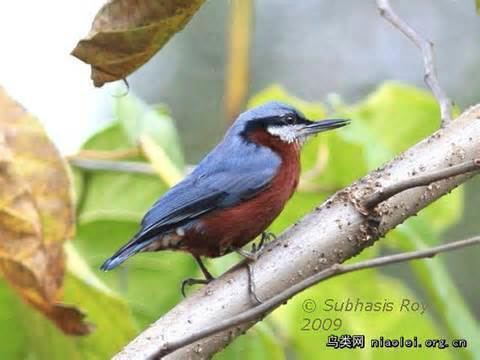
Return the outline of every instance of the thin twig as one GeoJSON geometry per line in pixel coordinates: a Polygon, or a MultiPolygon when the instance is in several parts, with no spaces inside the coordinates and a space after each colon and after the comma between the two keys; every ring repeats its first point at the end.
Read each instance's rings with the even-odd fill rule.
{"type": "Polygon", "coordinates": [[[134,147],[130,148],[111,150],[98,150],[82,149],[78,151],[78,153],[71,155],[67,156],[67,159],[72,159],[79,158],[83,159],[85,158],[95,160],[121,160],[130,158],[135,156],[139,156],[141,153],[139,147],[134,147]]]}
{"type": "Polygon", "coordinates": [[[339,275],[361,270],[380,267],[387,265],[419,259],[430,258],[439,253],[447,252],[475,245],[480,244],[480,236],[426,249],[384,256],[348,265],[334,264],[330,267],[316,274],[305,279],[282,292],[265,301],[261,304],[255,307],[229,319],[224,320],[202,330],[179,339],[165,343],[162,347],[152,358],[162,357],[182,347],[186,346],[204,338],[241,324],[253,321],[264,316],[272,310],[295,295],[308,288],[320,282],[339,275]]]}
{"type": "Polygon", "coordinates": [[[377,0],[376,3],[381,16],[383,17],[398,29],[414,43],[416,47],[420,49],[422,53],[425,71],[424,80],[431,90],[440,105],[441,121],[441,126],[443,127],[452,120],[452,103],[440,85],[436,72],[433,49],[433,43],[419,35],[414,29],[399,16],[394,11],[391,7],[389,0],[377,0]]]}
{"type": "Polygon", "coordinates": [[[129,161],[113,161],[109,160],[89,159],[82,158],[76,157],[72,157],[67,160],[73,166],[84,170],[91,171],[112,171],[119,172],[138,173],[150,175],[157,176],[157,174],[154,170],[150,164],[141,162],[129,161]]]}
{"type": "Polygon", "coordinates": [[[421,175],[415,176],[388,186],[383,189],[368,196],[361,202],[361,207],[365,209],[371,209],[380,203],[405,190],[421,186],[428,186],[434,182],[455,176],[471,172],[480,170],[480,159],[475,159],[470,161],[447,168],[429,172],[421,175]]]}

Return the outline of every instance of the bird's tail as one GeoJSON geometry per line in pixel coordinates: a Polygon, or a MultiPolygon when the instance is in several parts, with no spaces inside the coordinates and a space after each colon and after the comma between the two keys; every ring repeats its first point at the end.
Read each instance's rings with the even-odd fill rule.
{"type": "Polygon", "coordinates": [[[141,236],[141,232],[133,237],[131,241],[130,241],[122,247],[113,255],[103,263],[100,269],[104,271],[109,271],[121,264],[129,258],[139,252],[151,243],[147,240],[146,242],[141,236]]]}

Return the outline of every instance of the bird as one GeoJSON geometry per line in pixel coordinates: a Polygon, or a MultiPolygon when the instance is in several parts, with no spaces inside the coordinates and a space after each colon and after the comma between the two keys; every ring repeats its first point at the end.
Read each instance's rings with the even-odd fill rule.
{"type": "Polygon", "coordinates": [[[329,119],[318,121],[309,120],[303,113],[288,104],[272,101],[246,111],[239,115],[225,134],[223,140],[196,166],[192,172],[160,197],[146,213],[141,222],[139,231],[123,246],[102,264],[101,269],[105,271],[113,269],[137,253],[166,250],[184,251],[193,255],[206,279],[187,279],[182,284],[182,294],[186,285],[205,284],[214,279],[202,261],[202,257],[213,258],[222,256],[234,251],[251,260],[260,247],[252,246],[252,253],[241,248],[261,234],[261,245],[269,234],[266,230],[283,209],[298,185],[300,173],[300,155],[302,146],[308,138],[315,134],[347,125],[351,121],[344,119],[329,119]]]}

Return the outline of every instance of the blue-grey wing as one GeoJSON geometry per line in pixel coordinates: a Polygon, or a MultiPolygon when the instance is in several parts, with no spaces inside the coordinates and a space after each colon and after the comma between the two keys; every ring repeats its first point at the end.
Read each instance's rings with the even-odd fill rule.
{"type": "Polygon", "coordinates": [[[252,149],[255,156],[247,161],[245,158],[225,157],[215,159],[215,157],[206,158],[186,179],[175,186],[156,202],[143,218],[141,231],[146,237],[150,237],[169,228],[177,226],[184,222],[198,217],[215,209],[231,207],[243,201],[253,197],[261,191],[268,187],[278,170],[280,163],[278,156],[268,150],[258,149],[252,149]]]}
{"type": "Polygon", "coordinates": [[[154,228],[159,232],[166,227],[174,226],[187,220],[193,219],[199,216],[216,209],[234,206],[240,202],[253,197],[269,185],[274,175],[270,170],[266,170],[252,173],[238,172],[224,172],[211,175],[207,177],[195,179],[195,181],[189,179],[179,184],[166,193],[161,199],[156,202],[143,218],[142,223],[142,230],[148,232],[154,228]]]}

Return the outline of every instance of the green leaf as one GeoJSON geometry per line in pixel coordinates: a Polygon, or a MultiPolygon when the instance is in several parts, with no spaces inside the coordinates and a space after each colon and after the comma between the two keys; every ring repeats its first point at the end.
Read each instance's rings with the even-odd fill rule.
{"type": "Polygon", "coordinates": [[[244,335],[238,338],[224,350],[215,356],[215,360],[225,359],[223,360],[246,359],[261,360],[265,359],[278,360],[283,360],[287,358],[283,349],[283,344],[273,331],[271,327],[266,323],[258,323],[244,335]]]}
{"type": "MultiPolygon", "coordinates": [[[[95,329],[89,336],[83,337],[67,336],[60,331],[44,316],[18,300],[4,282],[0,281],[0,301],[1,311],[0,336],[6,343],[0,347],[0,359],[19,359],[23,358],[46,359],[76,359],[80,360],[87,359],[99,360],[109,358],[119,351],[122,347],[132,339],[138,330],[129,310],[124,301],[117,296],[98,280],[78,256],[75,256],[75,266],[70,266],[65,279],[64,290],[64,296],[65,302],[77,305],[88,314],[88,320],[95,324],[95,329]]],[[[69,255],[75,253],[70,250],[69,255]]]]}
{"type": "Polygon", "coordinates": [[[120,96],[116,98],[115,107],[115,115],[122,126],[126,134],[131,145],[136,145],[143,135],[147,135],[153,139],[158,145],[162,147],[171,160],[179,169],[183,169],[184,165],[184,159],[179,136],[173,120],[164,106],[158,106],[153,107],[148,105],[140,99],[130,93],[125,96],[120,96]]]}
{"type": "Polygon", "coordinates": [[[124,129],[118,121],[114,121],[101,130],[94,134],[83,144],[82,149],[89,150],[99,150],[103,151],[116,150],[125,150],[130,148],[133,144],[130,144],[128,136],[126,134],[124,129]]]}
{"type": "MultiPolygon", "coordinates": [[[[158,178],[154,176],[103,171],[97,171],[83,175],[85,177],[81,202],[82,206],[79,210],[79,221],[84,222],[102,220],[122,220],[139,222],[143,215],[148,209],[168,187],[158,178]]],[[[113,124],[91,137],[85,144],[83,148],[89,150],[116,150],[128,148],[128,140],[121,127],[117,122],[113,124]]]]}
{"type": "Polygon", "coordinates": [[[286,205],[283,211],[270,227],[269,230],[275,234],[279,234],[297,221],[302,217],[311,211],[323,201],[326,197],[326,195],[322,193],[314,193],[297,191],[286,205]]]}
{"type": "Polygon", "coordinates": [[[370,132],[373,133],[376,139],[376,145],[380,144],[396,154],[406,149],[438,129],[440,114],[438,104],[431,94],[423,90],[410,86],[394,82],[386,82],[366,98],[366,100],[357,105],[353,106],[350,110],[354,119],[359,118],[363,120],[369,127],[370,132]]]}
{"type": "MultiPolygon", "coordinates": [[[[429,309],[423,314],[401,310],[403,298],[415,303],[420,301],[409,290],[396,280],[379,274],[377,270],[369,270],[344,275],[317,285],[301,293],[273,313],[273,318],[289,354],[296,359],[350,359],[354,358],[371,359],[412,359],[412,351],[370,348],[370,339],[382,336],[386,338],[397,339],[401,336],[408,338],[418,337],[419,341],[441,337],[434,323],[429,309]],[[355,335],[365,335],[365,349],[335,349],[326,347],[327,337],[332,334],[339,336],[344,334],[355,335]],[[379,304],[378,311],[366,311],[368,302],[379,304]],[[317,325],[322,324],[318,330],[313,329],[314,320],[317,325]],[[359,304],[354,311],[356,302],[363,303],[361,310],[359,304]],[[351,308],[346,307],[347,302],[352,303],[351,308]],[[391,302],[391,308],[386,304],[391,302]],[[313,312],[305,311],[303,307],[313,312]],[[310,306],[315,302],[315,307],[310,306]],[[336,306],[336,310],[330,306],[336,306]]],[[[439,359],[452,359],[450,350],[427,349],[424,347],[413,350],[417,358],[426,358],[434,356],[439,359]]]]}
{"type": "Polygon", "coordinates": [[[0,278],[0,337],[3,343],[0,347],[0,359],[24,359],[28,358],[29,350],[28,340],[24,330],[18,326],[19,317],[18,316],[20,313],[18,309],[20,305],[32,313],[34,312],[28,308],[26,304],[20,303],[20,299],[6,283],[4,279],[0,278]],[[11,330],[15,328],[15,332],[11,330]]]}
{"type": "MultiPolygon", "coordinates": [[[[130,259],[118,269],[105,273],[99,271],[99,266],[138,231],[141,218],[148,209],[168,188],[158,177],[151,176],[100,171],[86,174],[82,203],[75,243],[80,252],[102,280],[124,297],[128,302],[136,318],[142,326],[146,326],[172,307],[181,299],[180,286],[182,280],[195,274],[197,269],[193,260],[188,254],[167,252],[149,253],[138,254],[130,259]]],[[[114,150],[128,147],[128,140],[122,128],[117,122],[93,136],[84,146],[90,150],[114,150]]]]}
{"type": "Polygon", "coordinates": [[[182,180],[183,176],[184,177],[182,172],[170,159],[162,147],[157,144],[150,135],[145,134],[140,137],[140,145],[145,155],[149,160],[152,166],[163,181],[168,185],[173,186],[182,180]]]}
{"type": "MultiPolygon", "coordinates": [[[[352,140],[361,143],[367,158],[367,162],[370,169],[377,167],[435,131],[438,127],[440,114],[437,102],[428,92],[409,86],[393,82],[386,82],[363,101],[353,106],[337,105],[337,110],[341,116],[351,117],[352,125],[348,131],[342,132],[352,140]]],[[[443,197],[419,213],[420,217],[429,223],[432,228],[437,232],[443,231],[452,225],[458,222],[462,215],[463,207],[463,187],[443,197]]]]}
{"type": "Polygon", "coordinates": [[[197,268],[192,257],[187,254],[170,252],[141,253],[133,257],[116,269],[105,273],[99,270],[100,265],[119,248],[128,241],[138,229],[138,221],[131,222],[119,220],[98,220],[83,223],[78,227],[77,236],[75,242],[80,252],[95,271],[99,278],[127,300],[136,318],[143,327],[151,323],[181,300],[180,287],[181,281],[196,274],[197,268]]]}
{"type": "Polygon", "coordinates": [[[162,193],[166,190],[166,186],[161,183],[160,179],[151,176],[138,174],[122,174],[105,172],[88,175],[88,182],[83,199],[83,205],[80,211],[79,218],[79,222],[87,222],[100,220],[104,219],[134,221],[139,222],[143,215],[162,193]]]}
{"type": "Polygon", "coordinates": [[[480,0],[475,0],[475,3],[477,14],[480,14],[480,0]]]}

